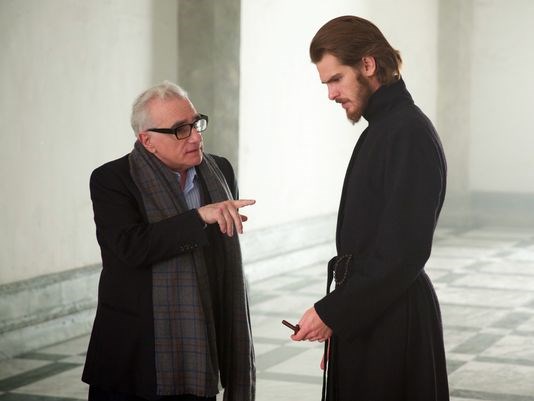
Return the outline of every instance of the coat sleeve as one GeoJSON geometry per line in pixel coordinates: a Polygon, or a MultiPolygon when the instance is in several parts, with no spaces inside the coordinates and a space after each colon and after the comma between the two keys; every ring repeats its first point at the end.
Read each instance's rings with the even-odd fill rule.
{"type": "Polygon", "coordinates": [[[349,340],[362,334],[397,300],[405,293],[421,272],[430,254],[433,234],[443,199],[445,172],[441,163],[440,150],[431,132],[421,124],[414,129],[400,129],[388,136],[385,142],[385,158],[383,180],[384,184],[383,197],[384,206],[378,221],[377,234],[364,259],[353,261],[351,277],[342,285],[315,304],[316,311],[324,322],[338,335],[349,340]]]}
{"type": "Polygon", "coordinates": [[[139,192],[127,172],[112,168],[107,164],[92,173],[90,180],[90,189],[97,232],[97,239],[102,251],[102,255],[105,263],[106,256],[111,256],[129,267],[149,267],[155,263],[186,252],[190,252],[197,247],[207,245],[208,241],[203,222],[195,209],[155,223],[148,223],[142,210],[143,205],[139,192]]]}

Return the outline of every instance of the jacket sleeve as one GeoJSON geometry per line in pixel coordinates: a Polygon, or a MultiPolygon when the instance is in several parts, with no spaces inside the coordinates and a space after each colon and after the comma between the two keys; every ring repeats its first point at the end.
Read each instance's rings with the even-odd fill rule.
{"type": "Polygon", "coordinates": [[[207,245],[208,241],[204,228],[204,224],[196,210],[191,210],[176,216],[154,223],[147,223],[145,216],[141,196],[128,172],[112,168],[109,164],[96,169],[92,174],[90,180],[90,189],[98,242],[101,248],[104,262],[108,254],[130,267],[148,267],[157,262],[165,260],[181,253],[190,252],[197,247],[207,245]]]}
{"type": "Polygon", "coordinates": [[[362,260],[352,262],[356,265],[350,267],[354,274],[342,285],[315,304],[316,311],[324,322],[337,334],[348,340],[360,335],[374,324],[389,306],[405,293],[421,272],[430,254],[433,234],[442,202],[445,185],[444,167],[441,163],[440,150],[425,126],[418,129],[400,130],[387,137],[385,145],[385,158],[383,178],[384,185],[383,196],[384,207],[381,211],[375,240],[371,245],[367,256],[362,260]]]}

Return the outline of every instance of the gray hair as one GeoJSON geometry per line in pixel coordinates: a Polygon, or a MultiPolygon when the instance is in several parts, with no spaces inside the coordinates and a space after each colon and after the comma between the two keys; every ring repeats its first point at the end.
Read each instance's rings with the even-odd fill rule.
{"type": "Polygon", "coordinates": [[[134,102],[132,108],[131,121],[131,125],[137,138],[139,133],[148,128],[151,122],[147,107],[148,103],[153,99],[160,99],[162,100],[174,98],[184,99],[188,99],[187,92],[175,83],[169,81],[165,81],[160,84],[148,89],[139,95],[134,102]]]}

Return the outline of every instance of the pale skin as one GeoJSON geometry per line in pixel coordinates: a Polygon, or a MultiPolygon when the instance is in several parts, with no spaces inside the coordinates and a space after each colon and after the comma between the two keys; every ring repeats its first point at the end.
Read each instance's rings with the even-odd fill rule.
{"type": "Polygon", "coordinates": [[[321,82],[327,86],[328,90],[328,98],[336,103],[340,103],[345,110],[348,118],[354,123],[359,121],[367,104],[368,98],[381,86],[376,75],[376,63],[374,57],[370,56],[363,57],[360,63],[356,66],[350,66],[341,64],[338,58],[330,54],[326,53],[323,57],[316,65],[321,82]]]}
{"type": "MultiPolygon", "coordinates": [[[[202,134],[193,128],[190,136],[186,139],[178,140],[174,135],[157,133],[150,131],[139,131],[138,139],[145,148],[172,170],[180,173],[180,184],[183,190],[185,183],[187,169],[197,166],[202,162],[203,139],[202,134]]],[[[152,99],[147,106],[151,127],[146,128],[171,128],[186,123],[192,123],[198,117],[198,113],[188,99],[175,97],[168,99],[152,99]]],[[[246,216],[239,213],[240,208],[254,204],[256,200],[248,199],[231,200],[205,205],[197,209],[200,217],[207,224],[218,224],[221,232],[231,237],[236,233],[243,233],[243,222],[247,220],[246,216]]]]}
{"type": "MultiPolygon", "coordinates": [[[[316,65],[321,82],[327,86],[329,99],[341,104],[345,110],[348,118],[354,123],[360,120],[367,104],[369,97],[381,86],[376,76],[376,63],[374,57],[370,56],[363,57],[360,63],[356,67],[341,64],[338,58],[327,52],[316,65]]],[[[305,311],[298,323],[300,327],[299,331],[290,338],[295,341],[316,341],[323,342],[329,339],[333,333],[332,329],[325,324],[316,312],[316,308],[312,307],[305,311]]],[[[324,357],[320,366],[324,370],[324,357]]]]}

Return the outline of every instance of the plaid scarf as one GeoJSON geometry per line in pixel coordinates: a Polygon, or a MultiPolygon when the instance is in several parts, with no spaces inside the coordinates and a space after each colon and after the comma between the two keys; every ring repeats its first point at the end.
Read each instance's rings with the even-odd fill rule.
{"type": "MultiPolygon", "coordinates": [[[[155,337],[155,360],[158,395],[171,395],[190,394],[202,397],[211,397],[219,392],[219,370],[221,375],[225,401],[253,401],[255,397],[255,370],[246,285],[244,280],[240,247],[237,235],[230,237],[220,235],[224,252],[224,271],[217,272],[222,296],[220,308],[222,327],[217,336],[209,278],[204,253],[210,249],[200,248],[152,265],[152,289],[155,337]]],[[[183,194],[178,184],[176,175],[137,141],[129,157],[131,176],[141,192],[149,223],[153,223],[179,214],[188,210],[183,194]]],[[[197,169],[203,179],[212,202],[219,202],[233,198],[224,177],[212,156],[204,154],[203,160],[197,169]]]]}

